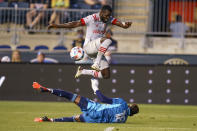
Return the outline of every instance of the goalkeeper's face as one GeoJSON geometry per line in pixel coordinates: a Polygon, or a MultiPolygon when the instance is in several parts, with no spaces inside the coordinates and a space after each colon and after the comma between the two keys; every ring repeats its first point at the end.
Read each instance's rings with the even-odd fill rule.
{"type": "Polygon", "coordinates": [[[128,106],[130,109],[130,116],[134,116],[132,115],[139,113],[139,108],[137,104],[131,104],[133,105],[128,105],[128,106]]]}

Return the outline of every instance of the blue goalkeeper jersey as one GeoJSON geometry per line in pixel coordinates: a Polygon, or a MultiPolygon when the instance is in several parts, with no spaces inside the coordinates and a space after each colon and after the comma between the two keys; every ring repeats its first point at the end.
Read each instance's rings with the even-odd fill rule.
{"type": "Polygon", "coordinates": [[[130,113],[130,110],[127,104],[123,99],[119,98],[113,98],[112,100],[112,104],[101,104],[88,99],[87,98],[88,102],[87,110],[82,111],[83,113],[82,115],[85,121],[85,122],[90,123],[125,123],[130,113]]]}

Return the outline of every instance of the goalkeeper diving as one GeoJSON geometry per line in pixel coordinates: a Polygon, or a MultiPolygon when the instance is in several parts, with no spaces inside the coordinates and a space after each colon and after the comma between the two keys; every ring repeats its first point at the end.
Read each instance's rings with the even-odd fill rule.
{"type": "Polygon", "coordinates": [[[33,88],[38,90],[43,93],[47,92],[54,95],[65,98],[79,106],[82,112],[81,114],[74,116],[70,117],[54,118],[49,118],[46,116],[39,118],[35,118],[35,120],[33,121],[40,122],[76,122],[97,123],[125,123],[127,120],[128,116],[132,116],[138,113],[139,112],[139,108],[137,104],[129,105],[121,98],[109,98],[103,95],[100,91],[98,87],[98,80],[92,78],[91,81],[92,88],[94,92],[102,103],[99,103],[82,96],[58,89],[53,89],[44,87],[39,84],[40,83],[34,82],[33,84],[33,88]]]}

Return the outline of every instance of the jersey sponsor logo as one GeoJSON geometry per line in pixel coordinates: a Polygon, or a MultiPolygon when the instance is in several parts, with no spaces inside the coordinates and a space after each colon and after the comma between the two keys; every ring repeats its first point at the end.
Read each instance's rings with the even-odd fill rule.
{"type": "Polygon", "coordinates": [[[0,88],[4,82],[6,77],[5,76],[1,76],[0,79],[0,88]]]}
{"type": "Polygon", "coordinates": [[[93,33],[96,34],[104,34],[105,32],[106,31],[97,30],[93,30],[93,33]]]}

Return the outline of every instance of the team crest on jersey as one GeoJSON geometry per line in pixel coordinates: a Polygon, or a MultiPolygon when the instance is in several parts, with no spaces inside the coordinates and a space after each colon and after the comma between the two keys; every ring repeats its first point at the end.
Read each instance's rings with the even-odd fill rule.
{"type": "Polygon", "coordinates": [[[99,17],[96,16],[96,14],[93,14],[93,17],[95,21],[99,21],[99,17]]]}

